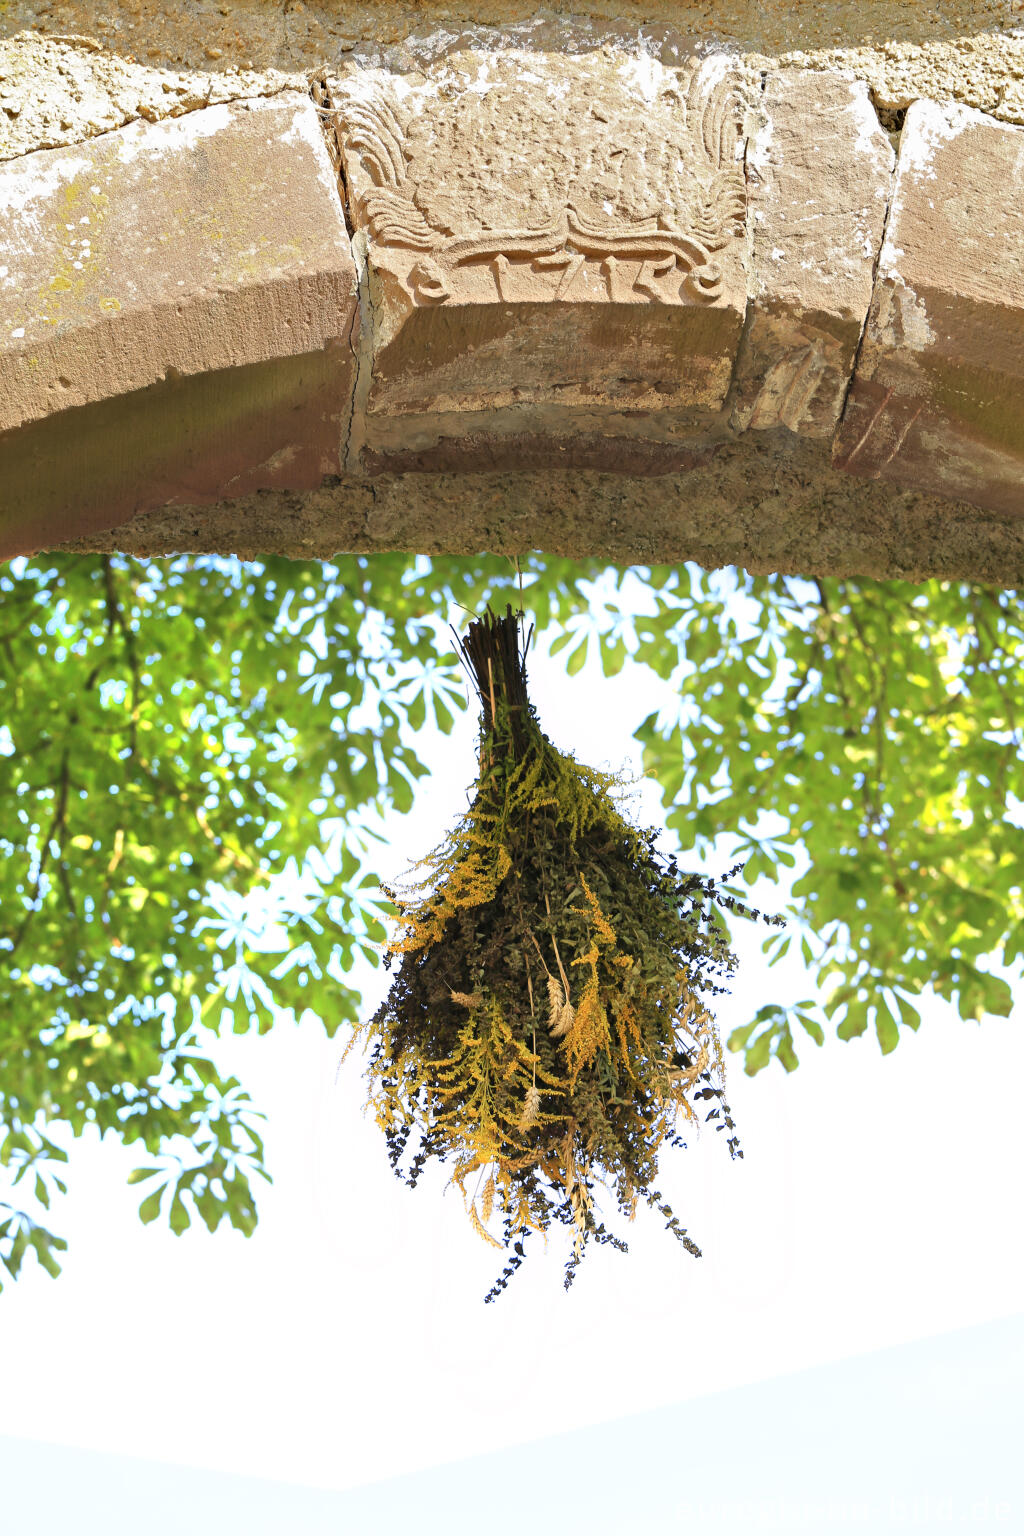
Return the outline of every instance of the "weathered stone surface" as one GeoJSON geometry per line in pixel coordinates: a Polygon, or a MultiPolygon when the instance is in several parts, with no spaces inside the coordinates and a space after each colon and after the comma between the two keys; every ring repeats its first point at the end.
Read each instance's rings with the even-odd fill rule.
{"type": "Polygon", "coordinates": [[[739,430],[783,427],[806,436],[830,437],[839,420],[872,293],[873,266],[881,242],[895,158],[862,82],[832,74],[790,70],[769,75],[758,108],[759,123],[749,142],[746,159],[752,240],[749,320],[737,369],[732,422],[739,430]]]}
{"type": "MultiPolygon", "coordinates": [[[[932,8],[886,0],[884,20],[851,5],[796,9],[777,0],[726,0],[712,8],[659,0],[639,27],[611,0],[585,0],[591,18],[494,0],[472,7],[405,0],[371,14],[349,0],[290,5],[271,29],[260,4],[211,20],[141,0],[99,0],[71,24],[79,0],[10,0],[0,31],[34,24],[0,49],[0,183],[29,165],[12,157],[58,142],[65,160],[108,153],[119,126],[143,116],[131,134],[181,134],[158,174],[136,184],[140,209],[179,188],[174,216],[136,240],[133,218],[116,219],[124,312],[91,316],[94,239],[45,337],[63,356],[0,329],[0,351],[22,371],[3,380],[0,408],[15,425],[0,437],[0,521],[45,547],[92,539],[98,547],[324,554],[347,548],[540,548],[646,561],[687,557],[786,570],[1023,581],[1016,420],[1019,236],[1011,197],[1005,225],[978,217],[990,185],[913,232],[910,162],[920,107],[912,107],[894,219],[912,231],[887,253],[838,457],[853,473],[830,468],[830,436],[867,303],[892,135],[915,97],[957,98],[1007,119],[1020,118],[1022,39],[1003,33],[1005,0],[932,8]],[[224,206],[248,187],[254,261],[269,264],[324,195],[333,211],[327,240],[304,234],[298,266],[280,260],[251,312],[230,282],[206,282],[219,252],[208,225],[187,217],[210,192],[200,174],[180,176],[211,102],[246,98],[304,117],[317,174],[296,180],[274,144],[221,177],[224,206]],[[362,300],[356,314],[343,225],[305,91],[326,76],[341,107],[362,300]],[[192,257],[188,314],[156,289],[172,271],[151,237],[163,233],[192,257]],[[716,200],[742,202],[742,167],[748,172],[747,231],[738,213],[719,251],[701,227],[716,200]],[[344,326],[317,325],[327,276],[344,266],[344,326]],[[922,346],[900,333],[912,277],[915,304],[935,336],[922,346]],[[144,366],[168,339],[183,352],[160,372],[144,366]],[[713,149],[725,126],[735,158],[713,149]],[[352,415],[335,407],[354,382],[352,415]],[[305,303],[284,303],[309,278],[305,303]]],[[[53,264],[36,283],[36,308],[61,298],[53,264]]],[[[1012,183],[1017,165],[983,150],[990,180],[1012,183]]],[[[0,301],[32,293],[16,274],[0,301]]],[[[22,228],[8,218],[0,230],[17,247],[22,228]]]]}
{"type": "Polygon", "coordinates": [[[174,373],[185,376],[315,349],[347,331],[354,309],[354,275],[340,202],[314,108],[308,100],[290,92],[282,98],[215,107],[160,125],[136,124],[73,151],[42,152],[6,166],[0,173],[4,273],[0,281],[0,431],[72,406],[129,392],[174,373]]]}
{"type": "Polygon", "coordinates": [[[206,509],[166,508],[139,515],[123,528],[75,542],[74,548],[119,549],[149,556],[184,550],[211,550],[255,560],[269,550],[300,559],[331,559],[339,551],[414,550],[429,554],[516,553],[534,548],[570,558],[586,555],[627,565],[693,560],[707,567],[735,564],[750,570],[917,580],[934,576],[1024,586],[1024,521],[840,473],[830,468],[828,444],[818,440],[765,432],[748,434],[695,468],[655,476],[563,469],[331,477],[311,493],[262,491],[206,509]]]}
{"type": "Polygon", "coordinates": [[[409,77],[379,69],[351,69],[333,88],[353,221],[367,251],[372,375],[366,399],[366,442],[373,450],[378,421],[397,452],[391,424],[405,416],[419,433],[425,417],[544,404],[595,411],[721,408],[729,386],[746,303],[742,232],[744,211],[739,100],[724,56],[667,67],[653,58],[606,49],[577,56],[465,49],[409,77]]]}
{"type": "Polygon", "coordinates": [[[896,481],[1006,513],[1024,515],[1024,132],[962,107],[918,101],[909,109],[901,141],[895,188],[866,332],[852,389],[835,446],[835,464],[854,474],[896,481]]]}
{"type": "Polygon", "coordinates": [[[212,500],[255,487],[311,487],[339,468],[351,410],[354,362],[349,338],[356,312],[356,279],[338,189],[315,110],[307,98],[291,92],[274,99],[210,108],[161,125],[137,124],[94,140],[77,151],[44,151],[0,168],[0,518],[4,550],[45,547],[86,514],[104,527],[181,491],[184,453],[188,501],[212,500]],[[154,418],[144,452],[120,453],[117,491],[47,470],[38,488],[18,480],[38,458],[37,443],[60,444],[64,421],[71,441],[78,435],[76,411],[107,401],[131,400],[145,390],[154,418]],[[254,393],[246,369],[263,367],[261,391],[254,393]]]}
{"type": "Polygon", "coordinates": [[[141,115],[155,119],[175,115],[193,93],[200,101],[267,94],[280,88],[284,70],[296,87],[356,48],[421,56],[424,35],[439,44],[465,29],[530,39],[541,33],[586,33],[599,42],[616,31],[654,40],[673,28],[730,50],[753,75],[783,66],[853,72],[867,83],[880,107],[900,110],[916,99],[957,100],[1009,121],[1024,121],[1024,32],[1015,22],[1013,0],[942,0],[941,5],[905,0],[794,5],[792,0],[646,0],[641,10],[617,0],[560,0],[557,6],[538,7],[537,0],[393,0],[371,7],[362,0],[289,0],[274,9],[263,0],[232,0],[231,4],[168,5],[166,0],[6,0],[0,12],[0,102],[0,159],[58,143],[72,143],[141,115]]]}
{"type": "Polygon", "coordinates": [[[181,519],[185,537],[207,537],[196,508],[272,489],[311,489],[321,484],[325,466],[338,466],[338,424],[324,404],[336,398],[339,365],[334,347],[184,378],[169,377],[145,389],[59,413],[0,437],[0,559],[48,547],[92,529],[114,529],[143,509],[156,508],[181,519]]]}

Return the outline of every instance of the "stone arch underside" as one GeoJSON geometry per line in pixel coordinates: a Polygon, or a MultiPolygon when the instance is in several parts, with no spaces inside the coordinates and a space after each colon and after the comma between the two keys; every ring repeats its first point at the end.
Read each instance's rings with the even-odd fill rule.
{"type": "MultiPolygon", "coordinates": [[[[338,38],[325,24],[345,7],[262,7],[264,27],[320,23],[299,67],[279,37],[276,56],[221,67],[226,38],[190,24],[207,70],[139,62],[139,29],[159,25],[138,2],[91,10],[97,35],[60,32],[38,18],[0,43],[0,556],[57,548],[329,557],[343,550],[510,551],[532,548],[639,564],[686,559],[758,569],[919,579],[933,574],[1017,586],[1024,572],[1024,39],[1007,27],[963,28],[988,70],[938,68],[940,38],[900,39],[901,5],[875,8],[895,19],[887,42],[769,53],[738,26],[681,4],[663,25],[554,15],[393,24],[338,38]],[[51,120],[39,115],[52,78],[78,94],[51,120]],[[113,23],[135,16],[132,55],[113,23]]],[[[256,27],[261,8],[220,6],[215,15],[256,27]]]]}

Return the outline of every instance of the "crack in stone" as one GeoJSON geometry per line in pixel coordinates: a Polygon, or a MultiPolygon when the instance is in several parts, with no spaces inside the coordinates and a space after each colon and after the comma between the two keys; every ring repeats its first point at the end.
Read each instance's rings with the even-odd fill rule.
{"type": "Polygon", "coordinates": [[[344,433],[343,471],[357,476],[361,471],[362,452],[366,439],[365,414],[373,377],[374,345],[378,305],[374,293],[365,232],[359,231],[351,238],[351,248],[357,276],[357,305],[349,335],[349,343],[355,362],[355,376],[350,409],[344,433]]]}
{"type": "MultiPolygon", "coordinates": [[[[738,406],[741,361],[747,348],[754,317],[752,282],[754,267],[754,233],[750,191],[753,177],[749,161],[750,148],[756,134],[746,130],[743,139],[742,165],[746,201],[744,228],[746,247],[744,262],[747,274],[747,294],[742,327],[733,359],[729,388],[721,410],[732,434],[738,435],[743,430],[735,419],[738,406]]],[[[758,99],[763,98],[767,90],[768,70],[760,70],[759,75],[758,99]]],[[[745,123],[749,120],[745,113],[745,123]]]]}
{"type": "MultiPolygon", "coordinates": [[[[339,132],[339,115],[333,104],[327,74],[314,74],[309,83],[309,94],[319,118],[330,160],[335,172],[338,194],[357,277],[357,303],[345,338],[355,362],[355,376],[346,419],[340,438],[339,457],[343,472],[357,473],[365,434],[362,424],[363,408],[370,384],[363,385],[367,346],[365,312],[367,304],[372,305],[369,290],[369,271],[365,251],[365,236],[358,241],[350,210],[351,196],[346,176],[339,132]]],[[[368,344],[372,353],[372,326],[368,344]]]]}
{"type": "Polygon", "coordinates": [[[340,202],[347,232],[350,239],[354,238],[355,229],[350,210],[351,195],[346,175],[341,145],[339,114],[333,103],[327,73],[314,74],[310,82],[309,94],[319,117],[329,155],[338,181],[340,202]]]}
{"type": "Polygon", "coordinates": [[[261,89],[258,81],[246,82],[238,92],[214,97],[212,88],[215,77],[210,76],[208,82],[210,90],[206,98],[192,101],[178,110],[171,110],[164,114],[137,111],[123,117],[120,122],[110,124],[90,132],[88,124],[83,124],[81,135],[70,139],[62,137],[51,142],[35,144],[29,149],[6,155],[0,147],[0,167],[4,168],[17,166],[19,162],[42,151],[71,151],[113,134],[118,133],[138,122],[146,122],[152,126],[178,121],[214,106],[227,106],[250,100],[267,100],[290,91],[301,90],[308,84],[303,76],[297,76],[261,89]]]}
{"type": "Polygon", "coordinates": [[[868,85],[868,99],[880,126],[889,139],[894,150],[898,154],[900,138],[908,109],[906,105],[899,107],[886,106],[880,103],[878,91],[874,85],[868,85]]]}
{"type": "MultiPolygon", "coordinates": [[[[885,209],[878,246],[873,255],[871,289],[868,303],[860,330],[849,375],[847,379],[833,437],[833,443],[837,440],[841,431],[861,359],[868,325],[875,300],[881,254],[885,244],[894,196],[896,180],[899,168],[899,150],[898,143],[894,146],[896,151],[890,176],[885,209]]],[[[869,99],[877,114],[878,110],[874,100],[874,93],[869,90],[869,99]]]]}

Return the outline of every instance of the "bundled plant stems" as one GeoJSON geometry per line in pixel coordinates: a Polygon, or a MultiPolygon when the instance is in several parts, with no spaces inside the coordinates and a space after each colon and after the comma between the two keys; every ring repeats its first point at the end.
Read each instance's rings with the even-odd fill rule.
{"type": "Polygon", "coordinates": [[[724,1094],[721,1044],[706,1002],[734,967],[720,908],[757,916],[703,878],[681,873],[674,858],[657,853],[655,832],[637,830],[620,814],[612,796],[621,781],[560,753],[543,733],[527,694],[526,649],[519,617],[509,608],[503,618],[487,611],[458,643],[479,695],[482,712],[478,784],[469,810],[450,834],[415,870],[416,883],[399,892],[384,888],[400,915],[384,964],[400,961],[388,996],[370,1023],[369,1101],[387,1138],[390,1161],[399,1176],[404,1155],[414,1150],[407,1178],[413,1186],[430,1158],[449,1162],[473,1224],[485,1239],[508,1251],[508,1263],[486,1300],[495,1299],[523,1260],[525,1240],[559,1221],[570,1229],[573,1241],[564,1279],[567,1288],[589,1240],[626,1249],[595,1214],[594,1183],[599,1179],[613,1190],[619,1211],[632,1220],[640,1196],[660,1212],[689,1253],[700,1253],[655,1187],[659,1151],[666,1141],[678,1145],[677,1122],[697,1119],[696,1100],[726,1133],[730,1154],[742,1157],[724,1094]],[[500,1241],[488,1228],[500,1217],[500,1241]]]}

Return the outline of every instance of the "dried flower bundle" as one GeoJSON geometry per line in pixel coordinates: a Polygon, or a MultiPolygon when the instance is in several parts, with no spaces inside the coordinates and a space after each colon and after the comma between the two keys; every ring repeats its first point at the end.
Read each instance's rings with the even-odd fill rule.
{"type": "Polygon", "coordinates": [[[677,1122],[697,1120],[696,1100],[706,1101],[704,1116],[726,1131],[730,1153],[742,1157],[724,1094],[720,1040],[706,1001],[734,968],[720,908],[759,916],[656,850],[656,833],[638,830],[622,816],[612,797],[620,782],[559,752],[542,732],[526,691],[526,648],[519,619],[509,610],[474,621],[459,644],[478,691],[482,710],[479,780],[471,807],[453,831],[414,872],[416,883],[389,895],[400,917],[384,963],[400,962],[388,997],[366,1028],[371,1042],[369,1095],[397,1173],[416,1133],[408,1181],[412,1186],[430,1158],[449,1162],[475,1228],[510,1257],[487,1300],[498,1295],[523,1260],[525,1240],[559,1220],[574,1237],[564,1279],[567,1287],[589,1240],[626,1248],[595,1216],[593,1193],[596,1179],[613,1190],[619,1211],[631,1219],[641,1196],[664,1215],[668,1226],[691,1253],[700,1254],[655,1187],[658,1154],[665,1141],[678,1145],[677,1122]],[[487,1228],[495,1211],[503,1221],[500,1241],[487,1228]]]}

